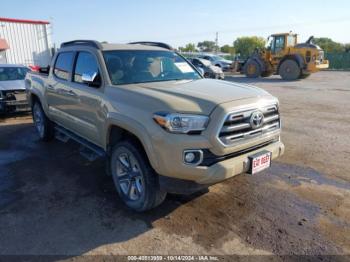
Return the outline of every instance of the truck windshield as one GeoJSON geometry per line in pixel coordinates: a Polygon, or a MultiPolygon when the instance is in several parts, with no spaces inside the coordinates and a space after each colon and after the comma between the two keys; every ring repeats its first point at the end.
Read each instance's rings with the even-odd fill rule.
{"type": "Polygon", "coordinates": [[[20,80],[24,80],[25,77],[27,72],[30,70],[24,67],[0,67],[0,81],[9,81],[20,80]]]}
{"type": "Polygon", "coordinates": [[[194,80],[202,78],[197,71],[185,60],[180,56],[174,52],[164,51],[127,50],[119,50],[117,51],[104,51],[103,55],[112,84],[116,85],[138,83],[163,81],[180,80],[194,80]]]}

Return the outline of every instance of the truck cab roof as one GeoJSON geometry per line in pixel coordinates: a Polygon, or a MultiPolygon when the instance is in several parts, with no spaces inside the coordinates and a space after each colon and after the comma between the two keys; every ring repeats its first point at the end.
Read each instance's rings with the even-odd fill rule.
{"type": "Polygon", "coordinates": [[[76,47],[77,46],[89,46],[103,51],[118,50],[145,50],[166,51],[173,50],[173,48],[169,45],[164,43],[158,42],[150,42],[146,41],[136,42],[132,42],[127,44],[109,43],[101,42],[103,43],[93,40],[72,40],[74,41],[65,42],[61,44],[61,49],[63,48],[67,48],[72,46],[76,47]]]}

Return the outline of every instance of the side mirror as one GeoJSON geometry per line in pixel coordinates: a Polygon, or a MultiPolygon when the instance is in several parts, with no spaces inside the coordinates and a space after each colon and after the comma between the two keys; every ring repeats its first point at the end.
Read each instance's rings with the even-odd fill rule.
{"type": "MultiPolygon", "coordinates": [[[[39,73],[45,74],[49,74],[50,68],[50,66],[46,66],[48,67],[39,67],[38,69],[39,73]]],[[[31,69],[34,71],[36,70],[31,69]]]]}
{"type": "Polygon", "coordinates": [[[100,84],[100,82],[98,80],[98,72],[95,72],[91,73],[83,73],[82,76],[82,82],[90,86],[99,86],[100,84]]]}
{"type": "Polygon", "coordinates": [[[203,69],[203,68],[198,67],[197,70],[200,72],[201,76],[204,76],[204,72],[205,73],[203,69]]]}

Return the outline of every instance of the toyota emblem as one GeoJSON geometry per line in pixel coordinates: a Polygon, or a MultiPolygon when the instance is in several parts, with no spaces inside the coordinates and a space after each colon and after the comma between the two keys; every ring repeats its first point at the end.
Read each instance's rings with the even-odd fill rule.
{"type": "Polygon", "coordinates": [[[253,129],[256,129],[262,126],[264,122],[264,116],[262,112],[260,111],[256,111],[252,113],[250,120],[250,124],[253,129]]]}

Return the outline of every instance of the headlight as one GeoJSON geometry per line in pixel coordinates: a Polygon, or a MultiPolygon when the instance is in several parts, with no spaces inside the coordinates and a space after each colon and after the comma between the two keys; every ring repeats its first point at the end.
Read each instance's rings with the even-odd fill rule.
{"type": "Polygon", "coordinates": [[[157,124],[164,128],[168,131],[174,133],[187,133],[197,131],[202,131],[206,129],[210,117],[199,115],[184,114],[174,113],[155,113],[153,118],[157,124]]]}

